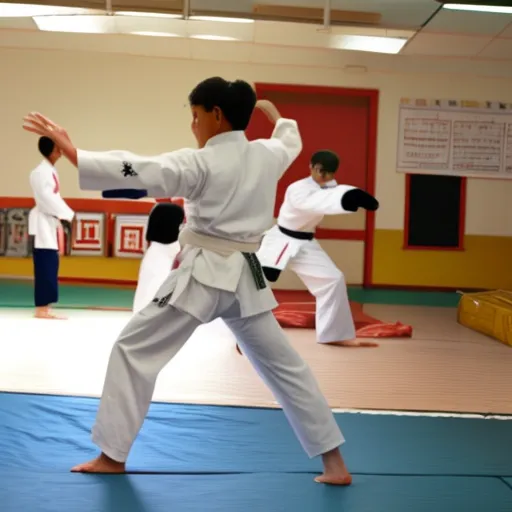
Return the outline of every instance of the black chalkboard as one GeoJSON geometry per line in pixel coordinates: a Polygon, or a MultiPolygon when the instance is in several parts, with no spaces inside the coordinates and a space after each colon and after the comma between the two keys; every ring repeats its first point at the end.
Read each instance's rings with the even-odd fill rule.
{"type": "Polygon", "coordinates": [[[460,212],[466,207],[463,203],[465,196],[463,189],[465,185],[464,178],[453,176],[445,176],[412,174],[407,176],[408,198],[408,208],[406,212],[406,245],[411,248],[447,248],[457,249],[462,247],[461,232],[463,217],[460,212]]]}

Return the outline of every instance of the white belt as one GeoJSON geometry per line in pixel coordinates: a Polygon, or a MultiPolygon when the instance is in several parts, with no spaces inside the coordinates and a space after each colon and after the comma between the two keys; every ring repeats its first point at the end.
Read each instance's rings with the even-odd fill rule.
{"type": "Polygon", "coordinates": [[[260,243],[237,242],[198,233],[186,227],[180,233],[178,239],[180,245],[183,249],[187,245],[216,253],[226,258],[238,252],[241,253],[249,265],[250,270],[258,290],[266,289],[266,282],[259,262],[255,253],[259,250],[260,243]]]}
{"type": "Polygon", "coordinates": [[[178,240],[182,249],[187,245],[198,248],[208,250],[227,257],[236,252],[245,253],[255,253],[258,251],[260,244],[258,243],[238,242],[202,234],[185,227],[180,233],[178,240]]]}

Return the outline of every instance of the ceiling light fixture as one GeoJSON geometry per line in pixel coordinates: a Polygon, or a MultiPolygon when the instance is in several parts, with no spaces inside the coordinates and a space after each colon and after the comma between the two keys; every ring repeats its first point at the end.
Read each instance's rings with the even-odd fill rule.
{"type": "Polygon", "coordinates": [[[144,36],[163,37],[181,37],[177,34],[164,32],[146,31],[136,31],[132,32],[129,32],[129,34],[134,35],[144,36]]]}
{"type": "Polygon", "coordinates": [[[212,35],[201,34],[199,35],[191,35],[190,38],[197,39],[205,40],[226,41],[235,41],[238,39],[231,37],[226,36],[212,35]]]}
{"type": "Polygon", "coordinates": [[[246,18],[228,17],[206,16],[190,16],[189,20],[204,21],[222,22],[231,23],[254,23],[253,19],[246,18]]]}
{"type": "Polygon", "coordinates": [[[177,19],[182,18],[182,14],[171,14],[152,12],[146,12],[124,11],[115,12],[115,15],[123,16],[140,17],[165,18],[170,19],[177,19]]]}
{"type": "Polygon", "coordinates": [[[79,33],[98,34],[116,32],[108,29],[115,26],[115,22],[111,16],[34,16],[33,19],[40,31],[79,33]]]}
{"type": "Polygon", "coordinates": [[[448,3],[443,4],[444,9],[452,10],[477,12],[496,13],[512,14],[512,6],[486,5],[448,3]]]}
{"type": "Polygon", "coordinates": [[[398,54],[407,41],[407,38],[378,37],[374,36],[360,36],[356,35],[352,36],[341,36],[341,41],[339,45],[337,45],[339,49],[381,53],[394,54],[398,54]]]}

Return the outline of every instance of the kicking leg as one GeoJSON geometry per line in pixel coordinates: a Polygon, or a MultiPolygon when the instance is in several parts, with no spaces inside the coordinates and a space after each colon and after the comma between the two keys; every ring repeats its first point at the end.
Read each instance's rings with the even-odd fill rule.
{"type": "Polygon", "coordinates": [[[309,457],[322,456],[324,464],[324,474],[316,479],[320,482],[341,485],[350,485],[351,477],[345,465],[338,447],[345,441],[331,411],[310,369],[289,343],[284,332],[271,312],[267,312],[256,316],[242,319],[225,319],[226,324],[230,327],[247,357],[282,406],[285,414],[299,440],[309,457]]]}
{"type": "Polygon", "coordinates": [[[170,306],[159,307],[153,303],[139,313],[133,316],[113,346],[109,362],[98,413],[92,436],[94,442],[103,453],[93,461],[76,466],[72,471],[94,473],[119,473],[125,471],[125,463],[132,445],[142,425],[149,408],[158,374],[164,367],[178,352],[201,323],[195,318],[170,306]]]}

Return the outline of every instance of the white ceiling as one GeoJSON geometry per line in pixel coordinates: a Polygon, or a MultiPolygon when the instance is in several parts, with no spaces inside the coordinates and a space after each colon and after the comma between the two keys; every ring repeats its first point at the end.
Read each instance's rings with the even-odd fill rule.
{"type": "MultiPolygon", "coordinates": [[[[330,0],[331,9],[373,12],[382,14],[380,29],[409,29],[414,34],[402,50],[402,54],[408,56],[423,56],[446,57],[492,61],[501,60],[512,60],[512,15],[453,11],[440,8],[441,4],[434,0],[330,0]]],[[[251,14],[254,4],[280,5],[323,8],[326,0],[190,0],[191,13],[198,12],[232,12],[243,16],[251,14]]],[[[299,39],[304,47],[318,47],[323,46],[319,38],[310,34],[312,26],[285,24],[281,30],[287,30],[286,35],[291,37],[294,31],[294,39],[299,39]],[[295,32],[304,30],[304,36],[300,37],[295,32]]],[[[0,19],[0,28],[38,30],[30,18],[24,19],[0,19]]],[[[253,42],[258,45],[257,26],[253,42]]],[[[113,0],[114,7],[124,0],[113,0]]]]}
{"type": "Polygon", "coordinates": [[[512,15],[456,11],[441,9],[435,15],[409,42],[401,53],[408,55],[427,55],[468,57],[482,59],[503,59],[512,60],[512,15]]]}
{"type": "MultiPolygon", "coordinates": [[[[331,8],[346,11],[357,11],[382,13],[382,24],[388,26],[398,26],[406,28],[415,27],[420,27],[435,11],[439,7],[439,3],[434,0],[330,0],[331,8]]],[[[325,0],[190,0],[191,10],[198,10],[225,11],[241,13],[251,13],[254,4],[265,5],[278,5],[300,7],[315,7],[323,9],[325,0]]]]}

